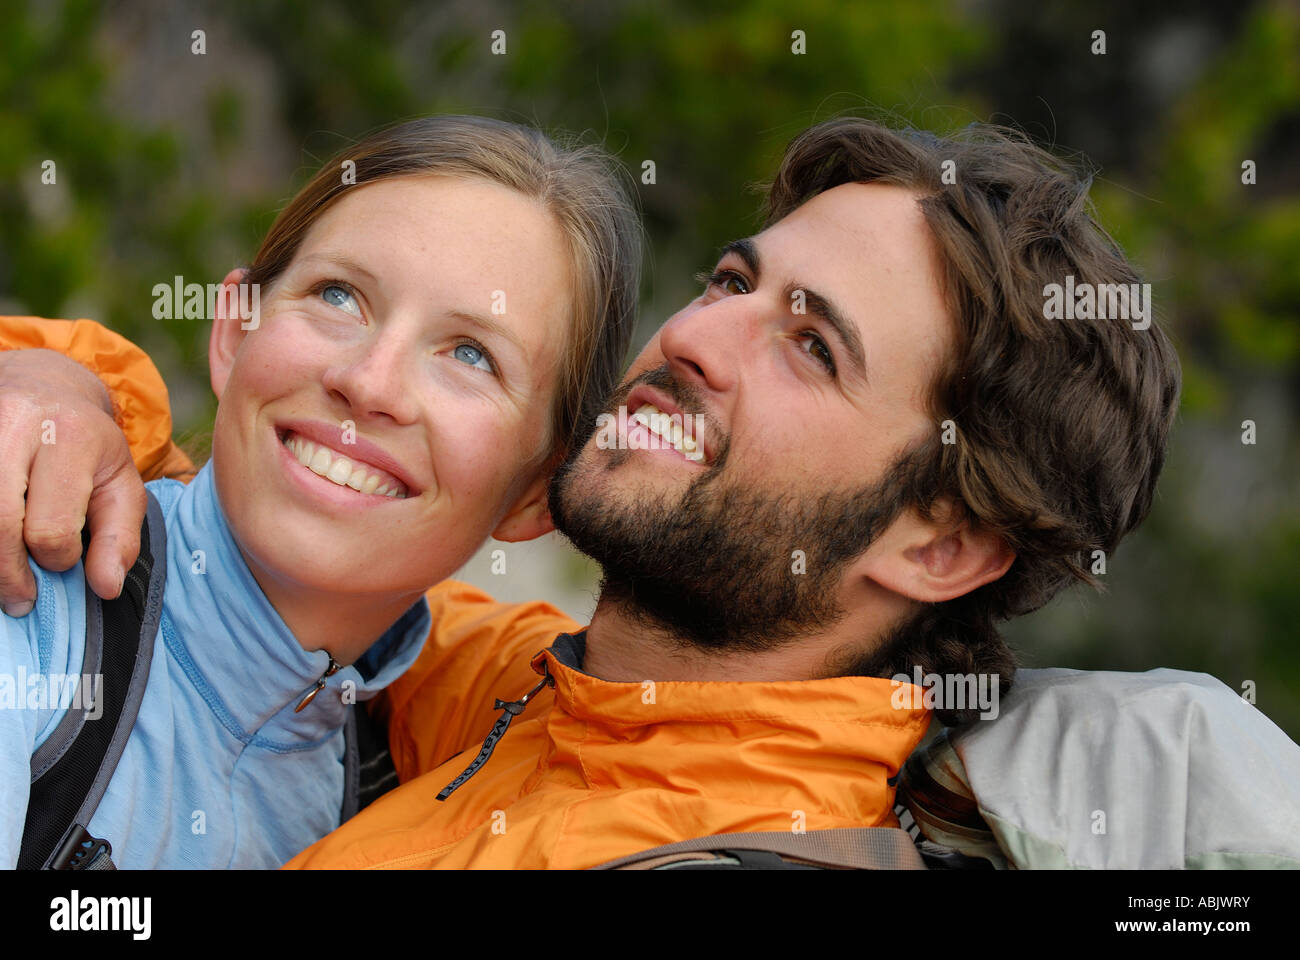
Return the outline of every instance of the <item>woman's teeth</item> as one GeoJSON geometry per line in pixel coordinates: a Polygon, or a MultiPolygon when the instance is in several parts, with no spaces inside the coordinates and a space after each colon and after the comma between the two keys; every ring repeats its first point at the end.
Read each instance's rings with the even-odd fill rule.
{"type": "Polygon", "coordinates": [[[340,486],[346,486],[360,493],[403,499],[407,496],[407,489],[397,480],[362,464],[358,464],[322,445],[317,444],[290,433],[284,439],[284,444],[303,466],[340,486]]]}

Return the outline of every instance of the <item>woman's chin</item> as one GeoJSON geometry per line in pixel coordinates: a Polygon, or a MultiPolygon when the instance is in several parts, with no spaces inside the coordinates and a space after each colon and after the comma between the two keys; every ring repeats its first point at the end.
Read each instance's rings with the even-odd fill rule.
{"type": "Polygon", "coordinates": [[[281,524],[270,537],[255,529],[246,537],[235,536],[254,576],[265,587],[266,579],[276,584],[276,590],[318,596],[322,604],[345,606],[351,603],[379,604],[416,596],[455,573],[473,554],[473,549],[442,561],[430,556],[429,543],[438,543],[434,535],[418,544],[401,544],[385,539],[382,531],[375,531],[355,543],[327,530],[309,531],[298,528],[296,535],[281,524]]]}
{"type": "Polygon", "coordinates": [[[287,475],[263,475],[257,484],[245,480],[253,471],[233,469],[229,478],[218,471],[217,484],[232,533],[253,574],[268,595],[286,590],[319,597],[322,604],[345,606],[351,602],[382,603],[419,594],[455,573],[472,556],[479,543],[470,541],[472,518],[430,517],[419,500],[402,500],[361,495],[346,487],[335,492],[329,482],[301,468],[296,461],[285,466],[287,475]],[[384,500],[379,509],[339,510],[334,499],[384,500]]]}

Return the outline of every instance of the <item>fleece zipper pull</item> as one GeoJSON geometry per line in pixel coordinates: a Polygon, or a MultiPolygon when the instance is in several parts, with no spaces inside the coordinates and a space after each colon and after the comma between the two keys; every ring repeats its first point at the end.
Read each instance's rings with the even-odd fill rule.
{"type": "Polygon", "coordinates": [[[479,770],[487,761],[514,718],[522,713],[529,701],[546,686],[554,686],[554,680],[548,669],[543,679],[531,690],[518,700],[509,702],[496,699],[493,708],[504,711],[488,734],[479,753],[466,769],[437,795],[436,799],[440,801],[446,800],[451,794],[479,770]]]}

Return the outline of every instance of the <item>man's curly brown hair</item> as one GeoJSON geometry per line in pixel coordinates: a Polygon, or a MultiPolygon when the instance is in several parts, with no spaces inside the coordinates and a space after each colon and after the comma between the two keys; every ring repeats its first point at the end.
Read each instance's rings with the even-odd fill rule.
{"type": "MultiPolygon", "coordinates": [[[[1076,580],[1101,588],[1087,568],[1095,549],[1109,554],[1149,513],[1177,406],[1182,377],[1176,351],[1158,323],[1136,330],[1129,320],[1045,319],[1045,288],[1050,284],[1133,284],[1140,278],[1117,244],[1096,221],[1088,196],[1091,179],[1013,130],[976,123],[952,137],[890,129],[867,119],[840,118],[813,126],[791,142],[767,196],[767,225],[773,224],[813,197],[845,182],[880,182],[913,189],[942,256],[944,293],[955,327],[955,347],[936,373],[928,395],[935,433],[894,465],[898,508],[913,507],[929,518],[939,498],[951,498],[973,524],[1000,535],[1017,555],[1007,574],[959,598],[923,607],[846,672],[888,677],[920,666],[925,673],[997,674],[1006,693],[1014,676],[1015,659],[995,624],[1036,609],[1076,580]],[[953,420],[957,442],[943,444],[940,423],[953,420]]],[[[936,715],[951,726],[973,720],[974,710],[942,709],[936,715]]]]}

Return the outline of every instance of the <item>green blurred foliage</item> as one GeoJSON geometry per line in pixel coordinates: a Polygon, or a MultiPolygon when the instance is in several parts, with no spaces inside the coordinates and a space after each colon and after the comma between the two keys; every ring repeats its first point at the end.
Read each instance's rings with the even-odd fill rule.
{"type": "Polygon", "coordinates": [[[1109,563],[1110,589],[1100,598],[1066,596],[1007,630],[1029,662],[1062,663],[1089,669],[1147,669],[1162,664],[1210,672],[1238,690],[1253,679],[1260,707],[1295,739],[1300,732],[1300,591],[1300,504],[1296,480],[1300,457],[1295,418],[1300,399],[1300,165],[1296,162],[1300,115],[1300,14],[1292,5],[1255,4],[1169,109],[1151,114],[1141,144],[1123,170],[1104,170],[1091,191],[1102,222],[1146,271],[1155,288],[1159,319],[1168,325],[1180,352],[1185,380],[1180,415],[1153,515],[1109,563]],[[1256,420],[1257,444],[1242,444],[1242,421],[1256,420]],[[1256,161],[1256,184],[1242,183],[1244,160],[1256,161]],[[1051,656],[1042,651],[1044,636],[1055,637],[1051,656]]]}
{"type": "Polygon", "coordinates": [[[1102,221],[1143,268],[1184,361],[1185,401],[1156,506],[1148,523],[1109,562],[1104,596],[1072,591],[1007,630],[1029,663],[1136,670],[1164,665],[1213,673],[1235,688],[1254,679],[1261,707],[1294,737],[1300,736],[1300,614],[1296,420],[1300,396],[1300,20],[1289,2],[1190,3],[1170,12],[1116,0],[1041,6],[1003,0],[844,4],[821,0],[699,4],[677,1],[558,5],[500,0],[418,4],[335,0],[117,5],[0,2],[0,308],[49,316],[91,315],[147,347],[169,378],[182,430],[203,430],[210,420],[203,322],[153,319],[151,288],[176,276],[211,283],[251,256],[277,210],[328,154],[375,127],[428,112],[476,112],[582,133],[612,149],[635,178],[653,250],[643,293],[642,339],[695,293],[691,273],[711,263],[720,244],[757,228],[761,196],[752,186],[771,175],[785,142],[803,127],[841,112],[860,111],[943,132],[977,119],[1014,122],[1065,154],[1080,151],[1102,165],[1092,192],[1102,221]],[[1088,51],[1094,29],[1108,31],[1106,56],[1088,51]],[[1239,442],[1244,419],[1258,422],[1258,445],[1239,442]],[[490,55],[490,34],[506,30],[507,55],[490,55]],[[191,30],[207,30],[207,53],[191,54],[191,30]],[[1258,184],[1242,185],[1241,163],[1256,161],[1258,184]],[[57,184],[40,183],[44,160],[56,162],[57,184]],[[807,54],[791,53],[793,30],[805,31],[807,54]],[[656,183],[640,182],[645,160],[656,164],[656,183]]]}

